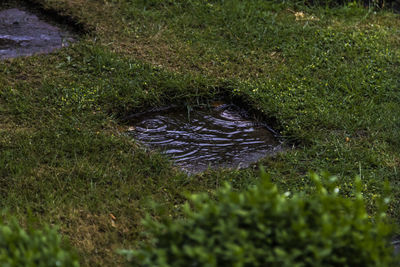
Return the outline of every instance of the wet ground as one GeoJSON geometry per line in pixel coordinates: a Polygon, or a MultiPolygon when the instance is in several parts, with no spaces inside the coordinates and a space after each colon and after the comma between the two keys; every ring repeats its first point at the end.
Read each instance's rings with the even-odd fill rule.
{"type": "Polygon", "coordinates": [[[238,168],[246,167],[266,156],[271,155],[282,149],[281,144],[267,125],[246,119],[243,110],[233,105],[224,104],[211,109],[180,110],[172,109],[161,111],[149,112],[133,116],[130,121],[131,126],[129,132],[132,137],[149,148],[160,150],[171,158],[176,164],[189,173],[195,173],[203,171],[210,167],[238,168]]]}
{"type": "Polygon", "coordinates": [[[64,47],[73,41],[72,34],[59,28],[41,20],[35,15],[23,10],[16,8],[5,9],[0,11],[0,59],[10,58],[22,56],[28,56],[40,53],[49,53],[57,49],[64,47]]]}

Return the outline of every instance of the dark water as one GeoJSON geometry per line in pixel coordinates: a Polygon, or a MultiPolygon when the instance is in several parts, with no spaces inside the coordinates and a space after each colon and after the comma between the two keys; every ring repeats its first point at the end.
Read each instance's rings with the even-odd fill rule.
{"type": "Polygon", "coordinates": [[[58,28],[40,20],[38,17],[25,11],[20,10],[16,8],[9,9],[0,11],[0,59],[22,56],[27,56],[39,53],[49,53],[64,46],[73,41],[70,34],[61,30],[58,28]]]}
{"type": "Polygon", "coordinates": [[[169,156],[180,167],[190,173],[205,171],[208,167],[214,168],[221,167],[234,168],[246,167],[264,157],[275,153],[281,149],[280,142],[275,138],[274,134],[263,125],[244,118],[240,109],[232,105],[221,105],[212,109],[197,109],[190,112],[179,110],[169,110],[145,113],[132,118],[129,134],[141,143],[151,148],[160,150],[169,156]]]}

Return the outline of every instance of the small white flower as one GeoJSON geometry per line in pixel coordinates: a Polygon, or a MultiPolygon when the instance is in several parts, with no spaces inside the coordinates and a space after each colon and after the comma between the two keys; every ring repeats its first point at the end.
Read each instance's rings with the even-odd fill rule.
{"type": "Polygon", "coordinates": [[[334,190],[334,193],[337,193],[335,194],[339,193],[339,188],[337,186],[334,190]]]}

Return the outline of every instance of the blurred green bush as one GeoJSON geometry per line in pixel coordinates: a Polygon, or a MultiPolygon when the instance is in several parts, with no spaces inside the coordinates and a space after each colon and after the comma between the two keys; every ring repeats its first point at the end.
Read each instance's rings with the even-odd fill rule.
{"type": "Polygon", "coordinates": [[[25,230],[19,225],[15,219],[11,219],[9,223],[0,222],[0,266],[44,266],[48,267],[53,266],[80,266],[76,256],[63,247],[61,239],[56,230],[47,226],[42,230],[29,229],[25,230]]]}
{"type": "Polygon", "coordinates": [[[385,208],[386,202],[380,199],[376,216],[370,217],[366,211],[361,191],[361,180],[355,179],[355,197],[351,199],[340,196],[333,177],[325,175],[321,178],[314,173],[310,177],[314,182],[313,193],[306,195],[297,193],[292,196],[287,192],[283,194],[279,193],[277,188],[264,173],[260,183],[244,192],[236,192],[227,184],[215,194],[216,202],[206,194],[198,194],[190,196],[191,204],[184,207],[185,219],[156,222],[148,218],[145,223],[150,235],[150,241],[137,250],[125,250],[121,252],[127,257],[131,266],[276,266],[390,266],[393,262],[393,251],[388,242],[392,227],[386,220],[385,208]],[[324,184],[321,180],[329,182],[324,184]]]}

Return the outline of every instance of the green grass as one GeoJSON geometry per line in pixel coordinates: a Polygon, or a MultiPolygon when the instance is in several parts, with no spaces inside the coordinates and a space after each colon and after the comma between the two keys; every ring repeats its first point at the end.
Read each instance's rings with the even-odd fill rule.
{"type": "Polygon", "coordinates": [[[372,213],[374,200],[383,194],[383,181],[389,181],[394,199],[390,211],[392,218],[399,223],[400,215],[397,209],[400,198],[398,183],[400,129],[399,66],[400,62],[399,35],[400,18],[389,12],[368,10],[355,5],[332,8],[310,7],[275,1],[144,1],[34,0],[36,4],[70,17],[92,31],[75,44],[50,55],[0,61],[0,203],[25,222],[27,212],[38,218],[38,224],[57,224],[79,253],[83,265],[114,265],[123,262],[114,250],[134,245],[142,238],[140,221],[147,212],[158,218],[148,200],[160,202],[170,216],[179,216],[183,192],[213,191],[224,181],[230,181],[238,189],[244,188],[258,177],[257,167],[241,170],[219,170],[188,177],[170,164],[166,158],[155,152],[145,150],[124,134],[127,128],[121,119],[133,111],[174,103],[195,105],[223,97],[237,98],[265,116],[293,147],[286,152],[260,161],[282,190],[306,191],[309,184],[308,171],[327,171],[338,176],[343,194],[351,197],[353,176],[361,175],[365,195],[372,213]]]}

